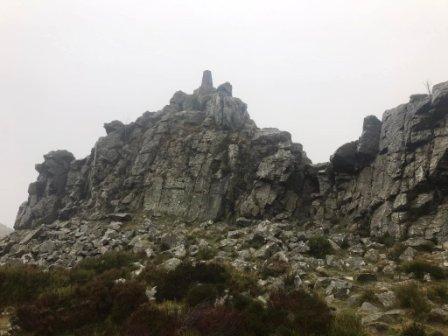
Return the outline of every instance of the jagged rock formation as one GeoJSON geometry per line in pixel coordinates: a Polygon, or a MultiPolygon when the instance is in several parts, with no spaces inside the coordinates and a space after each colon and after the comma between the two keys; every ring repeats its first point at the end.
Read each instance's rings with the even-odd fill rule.
{"type": "Polygon", "coordinates": [[[346,144],[339,148],[331,159],[331,163],[325,167],[320,167],[321,200],[315,204],[320,211],[320,220],[344,221],[355,226],[359,232],[378,237],[389,235],[398,239],[410,237],[422,237],[442,242],[448,239],[448,224],[446,220],[448,207],[447,199],[448,111],[448,81],[434,86],[432,95],[413,95],[408,103],[385,112],[381,122],[374,117],[367,117],[364,121],[363,133],[358,141],[346,144]]]}
{"type": "Polygon", "coordinates": [[[10,228],[6,226],[1,223],[0,224],[0,238],[2,238],[7,235],[11,233],[13,230],[10,228]]]}
{"type": "Polygon", "coordinates": [[[77,161],[68,151],[55,151],[44,156],[44,162],[36,166],[40,176],[29,188],[29,200],[20,207],[15,227],[19,229],[36,227],[40,224],[49,224],[57,219],[64,220],[75,216],[87,219],[99,219],[118,213],[142,214],[146,216],[170,216],[190,221],[217,220],[221,219],[289,217],[308,219],[311,197],[319,197],[313,202],[316,222],[344,220],[355,224],[359,231],[376,236],[389,235],[398,238],[416,236],[444,240],[447,234],[445,225],[446,201],[447,147],[448,83],[435,85],[432,95],[413,95],[409,103],[385,112],[382,122],[373,116],[365,117],[361,138],[340,147],[327,165],[312,167],[300,145],[292,143],[289,133],[271,129],[258,129],[248,115],[246,104],[232,96],[232,87],[228,82],[214,89],[210,71],[205,71],[200,88],[190,95],[180,91],[175,93],[168,106],[158,112],[147,112],[135,122],[128,125],[115,121],[105,124],[106,136],[99,139],[89,157],[77,161]]]}
{"type": "Polygon", "coordinates": [[[381,122],[374,116],[365,117],[361,138],[340,147],[326,164],[312,165],[301,146],[292,142],[289,133],[273,129],[259,129],[249,117],[246,104],[232,96],[232,86],[228,82],[214,88],[210,71],[205,71],[200,87],[191,94],[177,91],[168,105],[158,112],[147,112],[133,123],[126,125],[117,120],[104,125],[107,135],[99,139],[88,158],[77,160],[68,151],[54,151],[44,156],[44,162],[36,166],[40,176],[29,188],[29,198],[20,208],[14,228],[20,230],[47,227],[56,221],[108,221],[112,220],[142,222],[146,219],[173,220],[188,222],[225,221],[242,225],[258,219],[287,220],[328,230],[339,224],[352,233],[375,237],[391,236],[397,239],[420,237],[442,243],[447,240],[448,225],[445,220],[447,211],[447,154],[448,82],[434,86],[432,95],[412,95],[410,102],[385,112],[381,122]]]}
{"type": "Polygon", "coordinates": [[[171,216],[189,221],[247,218],[269,218],[280,215],[306,217],[311,194],[317,191],[316,179],[311,176],[310,162],[299,144],[292,143],[289,133],[273,129],[259,129],[249,117],[246,105],[240,99],[232,97],[232,87],[228,82],[214,89],[210,71],[205,71],[201,85],[192,95],[179,91],[175,93],[168,106],[158,112],[148,112],[131,124],[125,125],[116,120],[104,125],[107,135],[99,139],[89,157],[77,161],[68,151],[54,151],[44,156],[44,162],[36,167],[39,174],[38,180],[30,185],[28,201],[21,206],[15,225],[16,229],[27,229],[74,217],[89,219],[100,219],[116,213],[128,213],[132,216],[159,217],[171,216]]]}

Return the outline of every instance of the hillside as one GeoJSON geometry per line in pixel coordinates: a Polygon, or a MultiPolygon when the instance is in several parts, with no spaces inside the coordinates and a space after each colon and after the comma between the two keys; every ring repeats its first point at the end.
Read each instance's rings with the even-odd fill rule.
{"type": "Polygon", "coordinates": [[[145,330],[158,329],[160,335],[234,335],[281,335],[409,335],[406,330],[426,329],[427,334],[444,335],[448,321],[448,212],[448,82],[435,85],[430,94],[412,95],[409,102],[385,112],[381,120],[373,116],[366,116],[359,139],[341,146],[325,164],[312,164],[300,144],[293,143],[288,132],[270,128],[259,129],[250,117],[245,103],[233,96],[230,82],[214,88],[210,71],[205,71],[199,88],[192,93],[176,92],[167,106],[157,112],[147,112],[130,125],[115,121],[104,124],[106,135],[98,140],[88,157],[77,159],[68,151],[56,150],[44,155],[44,161],[36,166],[39,176],[28,188],[28,199],[19,209],[14,233],[0,241],[0,264],[27,264],[12,271],[6,267],[0,270],[0,297],[10,291],[1,277],[15,279],[28,272],[43,282],[39,291],[7,299],[20,329],[31,331],[39,329],[43,336],[53,329],[66,334],[98,334],[97,327],[118,334],[147,335],[145,330]],[[68,306],[81,310],[88,306],[91,312],[77,323],[68,306]],[[273,322],[266,324],[255,317],[254,310],[273,322]],[[60,281],[60,288],[52,288],[53,276],[60,281]],[[104,296],[96,297],[91,290],[96,287],[104,296]],[[42,270],[28,269],[29,265],[38,265],[42,270]],[[142,328],[137,331],[132,326],[133,321],[142,328]],[[315,323],[321,317],[324,324],[315,323]]]}

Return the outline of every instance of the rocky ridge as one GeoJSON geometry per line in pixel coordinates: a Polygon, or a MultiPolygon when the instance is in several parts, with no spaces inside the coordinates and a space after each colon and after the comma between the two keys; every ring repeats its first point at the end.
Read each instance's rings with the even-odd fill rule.
{"type": "Polygon", "coordinates": [[[21,206],[15,225],[15,229],[30,229],[59,220],[81,217],[89,220],[105,218],[110,214],[128,213],[135,217],[141,214],[147,217],[173,217],[191,221],[227,219],[234,220],[239,217],[256,218],[283,216],[308,216],[303,211],[311,202],[310,195],[318,189],[311,172],[311,163],[299,144],[292,143],[289,133],[273,129],[259,129],[249,117],[246,105],[240,99],[232,97],[232,87],[228,82],[214,89],[210,72],[205,72],[201,86],[191,95],[179,91],[175,93],[168,106],[157,112],[148,112],[131,124],[125,125],[118,121],[113,121],[104,125],[107,135],[99,139],[89,156],[78,161],[67,151],[53,151],[44,156],[44,162],[36,166],[39,175],[37,181],[30,185],[28,201],[21,206]]]}
{"type": "Polygon", "coordinates": [[[420,237],[442,243],[448,239],[446,218],[448,205],[446,200],[448,132],[447,124],[448,112],[448,82],[434,85],[431,95],[413,95],[408,103],[385,112],[381,122],[371,115],[364,120],[363,131],[359,140],[340,147],[331,158],[330,163],[319,169],[321,199],[316,203],[316,211],[321,211],[321,220],[345,221],[356,230],[366,236],[379,237],[390,236],[398,240],[415,237],[420,237]]]}
{"type": "Polygon", "coordinates": [[[107,135],[99,139],[89,156],[78,161],[67,151],[53,151],[44,156],[44,162],[35,166],[39,174],[37,181],[29,186],[29,198],[20,208],[15,225],[15,229],[29,229],[76,217],[88,220],[100,220],[118,213],[127,213],[129,217],[162,218],[176,218],[189,222],[210,220],[234,222],[238,219],[248,221],[256,219],[289,219],[303,223],[312,222],[318,225],[345,222],[349,228],[365,236],[383,237],[387,235],[399,240],[412,237],[424,237],[441,243],[448,239],[444,218],[447,206],[446,200],[447,150],[448,82],[434,86],[432,95],[413,95],[408,103],[385,112],[381,121],[373,116],[365,117],[362,134],[359,139],[341,146],[326,164],[313,165],[307,157],[300,144],[293,143],[289,133],[273,129],[259,129],[249,117],[246,104],[232,96],[232,86],[227,82],[214,89],[210,72],[206,70],[200,87],[192,94],[176,91],[168,106],[157,112],[147,112],[133,123],[125,125],[116,120],[104,125],[107,135]]]}
{"type": "MultiPolygon", "coordinates": [[[[410,102],[385,112],[381,121],[373,116],[365,117],[361,138],[340,147],[327,163],[313,165],[300,145],[292,142],[289,133],[273,129],[259,129],[250,118],[245,103],[232,96],[232,86],[227,82],[214,89],[210,71],[205,71],[201,86],[192,95],[177,91],[168,105],[158,112],[147,112],[133,123],[126,125],[116,120],[105,125],[107,135],[99,139],[88,158],[77,160],[68,151],[54,151],[44,156],[44,162],[36,166],[40,176],[29,188],[29,198],[20,208],[15,226],[16,231],[0,241],[0,263],[20,262],[50,267],[57,266],[70,267],[86,257],[94,257],[112,250],[131,250],[159,263],[163,268],[174,269],[183,261],[218,261],[258,274],[260,286],[269,290],[291,286],[318,290],[334,308],[353,307],[363,318],[363,323],[376,333],[383,334],[392,326],[408,320],[410,312],[399,305],[394,288],[417,280],[417,275],[402,267],[418,258],[445,271],[448,266],[448,236],[446,187],[448,136],[448,82],[434,86],[431,95],[412,95],[410,102]],[[328,245],[323,253],[313,253],[314,245],[323,238],[328,245]]],[[[430,318],[443,325],[448,322],[448,305],[430,299],[430,318]]],[[[439,284],[432,273],[424,272],[424,281],[429,287],[439,284]]]]}

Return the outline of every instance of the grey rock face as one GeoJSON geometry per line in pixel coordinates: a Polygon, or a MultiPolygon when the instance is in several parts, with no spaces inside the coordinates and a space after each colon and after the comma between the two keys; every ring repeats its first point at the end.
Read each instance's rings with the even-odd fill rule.
{"type": "Polygon", "coordinates": [[[211,71],[207,70],[206,69],[203,73],[202,82],[201,81],[201,86],[200,88],[204,90],[212,90],[213,88],[213,84],[212,75],[211,71]]]}
{"type": "Polygon", "coordinates": [[[332,164],[332,168],[337,172],[344,173],[352,173],[356,172],[358,164],[357,163],[357,155],[358,141],[353,141],[355,142],[350,142],[343,145],[337,149],[330,159],[332,164]]]}
{"type": "Polygon", "coordinates": [[[388,309],[392,308],[395,305],[396,301],[396,297],[394,292],[392,291],[386,291],[375,295],[384,307],[388,309]]]}
{"type": "MultiPolygon", "coordinates": [[[[419,238],[443,243],[448,240],[448,225],[445,219],[448,214],[448,132],[446,127],[448,119],[448,83],[442,83],[434,86],[432,95],[413,95],[408,103],[385,112],[381,122],[374,116],[365,117],[361,138],[338,148],[329,163],[312,166],[301,146],[292,142],[290,134],[276,129],[259,129],[249,117],[246,104],[232,96],[232,86],[227,82],[214,89],[211,72],[205,71],[199,88],[191,95],[178,90],[162,111],[146,113],[128,126],[116,120],[104,125],[107,135],[99,139],[88,157],[77,161],[68,151],[55,151],[44,156],[44,162],[36,167],[39,173],[38,180],[30,185],[28,200],[20,208],[15,225],[17,229],[29,229],[76,217],[88,220],[116,219],[120,221],[138,221],[140,217],[177,219],[189,222],[220,220],[250,224],[255,219],[291,219],[325,229],[339,223],[346,223],[347,231],[373,237],[391,237],[397,239],[419,238]]],[[[296,250],[304,249],[299,243],[293,243],[296,250]]]]}
{"type": "Polygon", "coordinates": [[[382,123],[377,117],[373,116],[369,116],[364,119],[363,126],[363,130],[358,142],[357,151],[359,159],[363,165],[368,163],[375,158],[378,152],[380,137],[382,123]]]}
{"type": "Polygon", "coordinates": [[[381,128],[381,122],[374,116],[369,116],[364,119],[362,135],[360,137],[357,141],[347,143],[338,148],[330,160],[333,166],[334,171],[342,173],[354,173],[369,164],[375,157],[378,151],[381,128]]]}
{"type": "Polygon", "coordinates": [[[221,84],[217,89],[218,93],[219,93],[226,96],[232,96],[232,85],[228,82],[221,84]]]}
{"type": "Polygon", "coordinates": [[[59,217],[59,212],[62,208],[61,205],[64,201],[66,187],[71,164],[74,159],[73,155],[67,151],[63,150],[59,150],[48,153],[44,157],[44,163],[36,165],[36,170],[40,173],[36,182],[30,184],[28,191],[29,195],[28,201],[22,204],[19,211],[15,225],[17,229],[28,227],[32,227],[38,224],[45,223],[50,223],[59,217]]]}
{"type": "Polygon", "coordinates": [[[433,87],[432,92],[432,105],[433,105],[439,108],[448,108],[448,82],[444,82],[438,84],[433,87]]]}
{"type": "Polygon", "coordinates": [[[128,214],[129,219],[144,214],[145,216],[182,218],[189,222],[206,220],[273,217],[281,213],[295,217],[310,217],[307,208],[311,202],[311,194],[318,190],[311,173],[310,163],[300,144],[294,144],[289,133],[272,129],[264,130],[258,129],[247,113],[247,106],[240,99],[232,97],[232,88],[228,82],[214,89],[210,71],[204,71],[201,87],[191,95],[178,91],[163,110],[151,113],[147,112],[133,123],[126,125],[116,120],[104,125],[107,135],[99,139],[89,156],[77,161],[68,151],[56,151],[45,155],[44,162],[36,167],[39,172],[38,180],[30,185],[28,201],[21,206],[15,225],[18,229],[35,227],[41,224],[50,224],[57,219],[65,220],[76,216],[88,219],[117,218],[119,214],[128,214]]]}
{"type": "Polygon", "coordinates": [[[344,145],[337,150],[331,159],[331,165],[319,176],[320,192],[321,198],[315,204],[318,220],[324,220],[352,222],[354,229],[366,235],[377,237],[389,236],[399,239],[418,237],[441,242],[448,240],[448,225],[444,219],[448,210],[448,205],[446,201],[448,176],[448,132],[446,127],[448,119],[448,83],[442,83],[434,86],[432,96],[424,95],[413,95],[408,103],[385,112],[381,122],[372,116],[365,119],[362,134],[359,140],[344,145]]]}

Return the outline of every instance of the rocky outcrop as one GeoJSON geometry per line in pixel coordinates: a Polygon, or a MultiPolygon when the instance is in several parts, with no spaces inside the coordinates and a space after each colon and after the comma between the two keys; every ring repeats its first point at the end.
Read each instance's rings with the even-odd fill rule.
{"type": "Polygon", "coordinates": [[[378,152],[380,137],[382,123],[374,116],[369,116],[364,119],[362,135],[360,137],[357,141],[350,142],[337,149],[330,159],[334,171],[342,173],[354,173],[358,171],[371,163],[371,162],[376,156],[378,152]]]}
{"type": "MultiPolygon", "coordinates": [[[[435,330],[447,322],[448,308],[434,290],[447,279],[448,255],[448,124],[448,82],[435,85],[431,95],[413,95],[408,103],[385,112],[381,121],[373,116],[365,117],[361,137],[340,147],[327,163],[312,165],[301,146],[292,142],[289,133],[269,128],[259,129],[250,118],[245,103],[232,96],[232,86],[227,82],[214,89],[211,72],[205,71],[200,87],[191,94],[178,91],[160,112],[148,112],[129,125],[116,120],[105,124],[106,135],[98,140],[88,157],[77,161],[68,151],[54,151],[44,156],[44,162],[36,166],[39,176],[30,186],[28,200],[20,208],[15,226],[16,230],[0,240],[0,265],[18,263],[38,265],[48,268],[56,266],[71,268],[86,257],[95,257],[110,251],[133,251],[141,258],[132,274],[138,277],[145,263],[170,271],[185,263],[215,262],[230,265],[258,280],[257,300],[266,303],[270,291],[300,289],[317,292],[336,310],[351,308],[360,315],[362,324],[375,334],[396,333],[394,328],[416,318],[406,306],[401,306],[397,289],[405,290],[418,281],[425,289],[419,294],[429,307],[426,323],[431,323],[435,330]]],[[[158,288],[151,287],[152,297],[158,288]]]]}
{"type": "Polygon", "coordinates": [[[128,218],[149,217],[181,218],[187,221],[197,221],[226,219],[231,221],[239,217],[258,218],[281,216],[292,217],[309,217],[308,206],[311,200],[310,195],[318,190],[308,158],[300,145],[292,142],[290,134],[274,129],[259,129],[249,117],[246,104],[232,96],[232,87],[228,82],[214,89],[210,71],[205,71],[201,85],[192,95],[179,91],[175,93],[168,106],[157,112],[147,112],[133,123],[126,125],[116,120],[104,125],[107,135],[99,139],[89,156],[79,161],[66,151],[55,151],[44,156],[44,162],[36,167],[39,173],[38,180],[30,185],[28,201],[21,206],[15,225],[17,229],[27,229],[74,217],[86,219],[100,219],[119,213],[128,213],[128,218]]]}
{"type": "Polygon", "coordinates": [[[66,191],[68,175],[70,170],[70,165],[74,158],[72,154],[67,151],[54,151],[49,153],[44,156],[44,162],[35,166],[39,174],[37,181],[30,184],[28,189],[29,197],[27,202],[23,203],[20,207],[15,227],[20,228],[46,223],[50,223],[57,219],[59,214],[60,209],[65,200],[64,199],[66,191]]]}
{"type": "Polygon", "coordinates": [[[145,218],[197,222],[209,220],[248,223],[255,219],[283,219],[326,228],[342,223],[349,231],[375,237],[389,236],[398,239],[421,237],[441,242],[448,240],[448,226],[444,219],[448,210],[447,193],[448,157],[448,82],[435,85],[431,95],[413,95],[408,103],[385,112],[381,121],[374,116],[364,118],[362,134],[359,139],[341,146],[326,164],[312,165],[301,146],[292,142],[290,134],[276,129],[259,129],[249,117],[246,104],[233,96],[231,83],[225,83],[215,88],[210,71],[205,71],[199,88],[191,95],[178,90],[162,111],[145,113],[134,122],[126,125],[116,120],[104,125],[107,135],[99,139],[88,158],[77,160],[67,151],[55,151],[44,156],[44,162],[36,167],[40,176],[29,188],[29,199],[20,208],[15,227],[19,229],[30,229],[73,218],[90,221],[109,219],[139,221],[145,218]]]}
{"type": "Polygon", "coordinates": [[[322,207],[319,220],[345,221],[364,234],[378,237],[391,236],[400,239],[411,237],[422,237],[442,242],[448,239],[448,227],[445,219],[448,207],[447,199],[448,153],[448,82],[434,86],[432,95],[413,95],[408,103],[385,112],[381,122],[374,117],[367,117],[364,121],[363,131],[359,140],[344,145],[338,149],[331,159],[331,164],[325,167],[325,172],[320,174],[321,185],[327,185],[325,190],[321,189],[321,198],[315,207],[322,207]]]}

